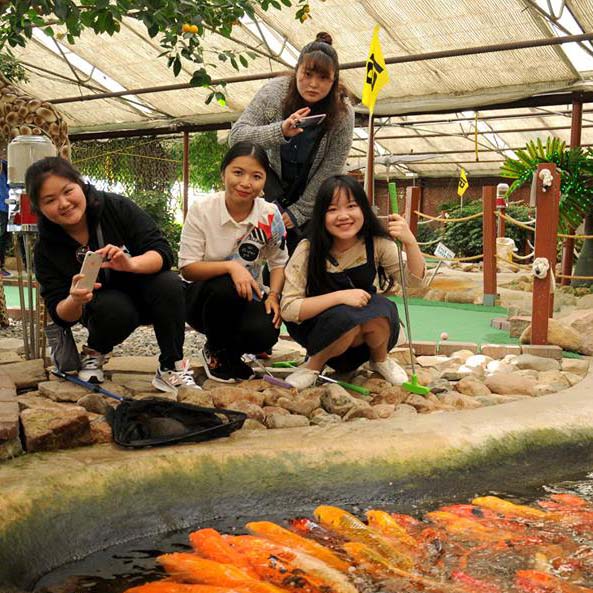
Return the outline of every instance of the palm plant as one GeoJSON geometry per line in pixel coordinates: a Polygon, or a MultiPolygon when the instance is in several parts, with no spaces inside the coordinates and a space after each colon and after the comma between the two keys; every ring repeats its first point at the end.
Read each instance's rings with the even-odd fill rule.
{"type": "MultiPolygon", "coordinates": [[[[526,183],[530,183],[538,165],[542,163],[555,163],[560,174],[559,232],[570,233],[585,219],[585,234],[593,234],[593,150],[580,147],[566,148],[566,143],[557,138],[548,137],[544,145],[540,139],[528,142],[525,149],[516,151],[517,158],[507,158],[501,169],[501,176],[515,180],[507,191],[507,196],[526,183]]],[[[576,267],[576,275],[588,276],[593,275],[593,241],[585,240],[576,267]]],[[[584,283],[573,281],[572,285],[584,283]]]]}

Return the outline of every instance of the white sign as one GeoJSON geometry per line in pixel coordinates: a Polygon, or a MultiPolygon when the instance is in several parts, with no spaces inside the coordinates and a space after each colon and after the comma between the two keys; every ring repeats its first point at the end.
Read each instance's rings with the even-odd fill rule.
{"type": "Polygon", "coordinates": [[[455,257],[455,253],[450,249],[443,243],[439,242],[436,247],[434,251],[434,255],[446,259],[451,259],[455,257]]]}

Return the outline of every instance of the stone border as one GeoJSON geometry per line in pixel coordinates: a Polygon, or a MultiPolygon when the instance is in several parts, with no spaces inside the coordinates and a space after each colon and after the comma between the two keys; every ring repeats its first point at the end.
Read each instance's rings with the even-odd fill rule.
{"type": "Polygon", "coordinates": [[[306,512],[321,502],[340,504],[394,502],[442,497],[523,483],[539,483],[591,467],[593,452],[593,372],[576,386],[556,394],[501,405],[457,412],[435,413],[414,418],[414,423],[399,419],[271,431],[240,431],[228,439],[207,443],[130,452],[108,445],[23,456],[0,465],[0,591],[31,588],[42,574],[74,559],[121,542],[161,532],[184,528],[228,514],[240,516],[306,512]]]}

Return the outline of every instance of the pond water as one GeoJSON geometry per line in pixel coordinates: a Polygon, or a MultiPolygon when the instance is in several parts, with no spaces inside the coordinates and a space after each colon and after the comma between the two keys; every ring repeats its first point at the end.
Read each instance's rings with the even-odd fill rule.
{"type": "MultiPolygon", "coordinates": [[[[293,518],[286,510],[282,515],[261,517],[231,517],[212,523],[196,525],[193,529],[125,543],[64,566],[43,577],[35,588],[36,593],[122,593],[128,588],[163,578],[165,574],[156,561],[156,557],[166,553],[191,551],[188,536],[191,531],[212,526],[221,533],[235,535],[247,533],[244,526],[248,521],[265,520],[287,526],[286,520],[293,518]]],[[[554,556],[562,556],[566,538],[564,533],[546,537],[545,545],[538,547],[540,543],[517,546],[487,532],[472,543],[471,538],[460,544],[471,551],[471,560],[464,559],[463,565],[475,578],[484,578],[483,582],[458,582],[451,591],[475,591],[479,593],[500,593],[508,591],[531,591],[535,593],[571,593],[579,588],[552,588],[558,585],[527,582],[523,589],[489,587],[493,579],[512,581],[517,570],[524,569],[550,570],[559,577],[566,575],[581,585],[593,587],[593,511],[587,529],[570,534],[571,545],[570,562],[555,561],[554,556]],[[573,566],[575,562],[584,563],[581,578],[573,566]]],[[[522,490],[490,492],[476,492],[475,496],[493,495],[515,503],[542,509],[533,503],[538,500],[554,498],[555,494],[569,493],[577,495],[591,504],[589,510],[593,510],[593,473],[579,475],[558,483],[522,490]]],[[[442,553],[443,557],[425,575],[439,579],[446,572],[451,573],[451,558],[458,562],[465,552],[454,548],[464,539],[439,542],[439,538],[447,541],[452,532],[437,523],[435,516],[432,524],[426,523],[422,527],[435,527],[439,532],[435,537],[433,555],[442,553]],[[440,552],[441,543],[449,548],[440,552]],[[439,562],[442,574],[435,569],[439,562]]],[[[396,500],[389,508],[382,504],[381,509],[396,513],[407,513],[419,519],[441,506],[470,502],[474,496],[450,500],[404,508],[398,507],[396,500]]],[[[395,584],[383,583],[377,589],[394,593],[431,590],[430,585],[403,586],[399,580],[395,584]]],[[[372,503],[343,508],[364,519],[365,510],[377,508],[372,503]]],[[[483,525],[489,527],[487,516],[480,516],[483,525]]],[[[523,519],[516,517],[518,532],[522,528],[520,524],[523,519]]]]}

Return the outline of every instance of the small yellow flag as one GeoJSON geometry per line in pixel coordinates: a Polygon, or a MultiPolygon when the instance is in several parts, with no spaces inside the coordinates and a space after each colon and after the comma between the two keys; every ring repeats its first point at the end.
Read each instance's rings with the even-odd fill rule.
{"type": "Polygon", "coordinates": [[[466,172],[462,167],[461,170],[459,179],[457,192],[460,197],[463,197],[464,194],[469,186],[469,185],[466,172]]]}
{"type": "Polygon", "coordinates": [[[373,114],[376,100],[380,91],[389,80],[389,76],[386,67],[378,35],[379,27],[377,24],[374,29],[372,39],[366,64],[366,72],[362,95],[362,103],[367,106],[371,114],[373,114]]]}

